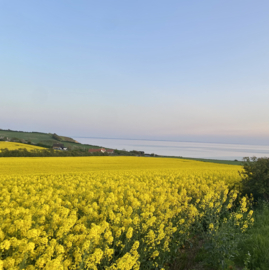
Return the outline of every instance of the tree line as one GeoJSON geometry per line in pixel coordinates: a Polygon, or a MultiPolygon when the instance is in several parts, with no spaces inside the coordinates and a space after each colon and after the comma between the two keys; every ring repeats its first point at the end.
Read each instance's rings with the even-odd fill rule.
{"type": "MultiPolygon", "coordinates": [[[[77,149],[69,150],[65,151],[55,150],[51,148],[43,149],[35,149],[27,150],[26,148],[22,148],[14,150],[10,150],[6,148],[4,149],[0,149],[0,157],[57,157],[78,156],[110,156],[112,155],[107,153],[97,152],[91,153],[84,149],[77,149]]],[[[114,156],[134,156],[135,154],[136,153],[126,151],[124,150],[114,150],[114,156]]],[[[44,145],[38,144],[36,145],[40,146],[44,145]]]]}

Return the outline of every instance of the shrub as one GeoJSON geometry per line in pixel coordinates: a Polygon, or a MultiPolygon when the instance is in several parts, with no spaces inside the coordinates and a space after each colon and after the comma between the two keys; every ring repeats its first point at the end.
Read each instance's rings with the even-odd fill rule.
{"type": "Polygon", "coordinates": [[[243,160],[244,171],[240,172],[240,176],[242,177],[242,190],[243,194],[249,194],[247,195],[253,194],[254,199],[257,200],[260,198],[264,199],[268,201],[269,201],[269,158],[263,157],[265,158],[258,158],[254,157],[250,158],[246,156],[243,160]]]}

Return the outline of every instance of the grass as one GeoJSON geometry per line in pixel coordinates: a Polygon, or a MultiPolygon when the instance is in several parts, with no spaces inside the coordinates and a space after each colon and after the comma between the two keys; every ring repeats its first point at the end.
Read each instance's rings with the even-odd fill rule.
{"type": "Polygon", "coordinates": [[[251,270],[269,270],[269,202],[263,202],[258,204],[258,208],[254,212],[254,216],[255,222],[253,227],[249,229],[246,239],[239,244],[240,254],[235,260],[235,263],[240,266],[244,266],[243,265],[246,260],[249,256],[249,261],[247,267],[251,270]]]}
{"type": "Polygon", "coordinates": [[[9,139],[12,138],[16,138],[25,140],[29,140],[32,142],[37,144],[38,143],[41,141],[50,140],[52,140],[52,134],[35,132],[26,132],[18,131],[4,130],[0,130],[0,137],[8,137],[9,139]]]}

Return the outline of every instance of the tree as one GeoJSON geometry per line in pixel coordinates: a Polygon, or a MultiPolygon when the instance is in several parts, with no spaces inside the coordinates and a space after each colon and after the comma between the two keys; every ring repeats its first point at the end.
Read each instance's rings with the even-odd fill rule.
{"type": "Polygon", "coordinates": [[[249,194],[247,195],[253,194],[254,199],[256,200],[260,198],[262,198],[268,201],[269,201],[269,158],[263,157],[265,158],[260,158],[254,157],[250,158],[246,156],[243,160],[243,166],[244,170],[240,173],[241,178],[242,176],[242,190],[243,194],[249,194]]]}
{"type": "Polygon", "coordinates": [[[60,141],[62,141],[61,137],[59,136],[55,133],[52,135],[53,140],[54,139],[60,141]]]}

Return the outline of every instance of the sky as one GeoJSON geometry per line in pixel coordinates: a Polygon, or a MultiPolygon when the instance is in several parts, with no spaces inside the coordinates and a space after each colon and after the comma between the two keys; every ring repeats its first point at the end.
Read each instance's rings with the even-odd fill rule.
{"type": "Polygon", "coordinates": [[[0,128],[4,129],[47,132],[76,137],[92,137],[167,140],[232,143],[269,144],[269,0],[206,0],[132,1],[48,0],[44,1],[28,0],[0,0],[0,128]]]}

